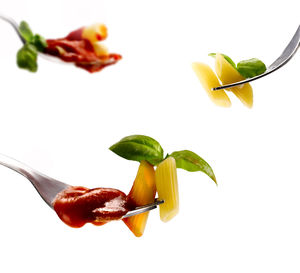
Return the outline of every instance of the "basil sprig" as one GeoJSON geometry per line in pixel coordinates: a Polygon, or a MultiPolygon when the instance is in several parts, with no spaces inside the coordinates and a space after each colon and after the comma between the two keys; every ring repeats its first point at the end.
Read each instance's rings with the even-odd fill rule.
{"type": "MultiPolygon", "coordinates": [[[[236,65],[232,59],[228,56],[224,54],[220,54],[235,68],[236,68],[236,65]]],[[[216,57],[216,53],[211,53],[207,55],[213,57],[215,58],[216,57]]]]}
{"type": "Polygon", "coordinates": [[[261,74],[265,72],[266,71],[266,67],[264,63],[261,60],[254,58],[251,59],[242,61],[238,63],[236,68],[243,77],[247,78],[251,78],[261,74]]]}
{"type": "Polygon", "coordinates": [[[23,38],[28,42],[30,42],[33,36],[34,36],[32,31],[27,22],[23,21],[22,20],[19,26],[19,31],[23,38]]]}
{"type": "Polygon", "coordinates": [[[193,172],[200,171],[206,174],[217,184],[216,178],[212,169],[208,163],[198,155],[195,153],[191,151],[187,150],[183,150],[181,151],[177,151],[173,152],[170,156],[171,156],[175,159],[177,168],[181,168],[188,171],[193,172]]]}
{"type": "Polygon", "coordinates": [[[36,48],[32,45],[28,43],[26,43],[17,53],[17,65],[21,68],[29,70],[31,72],[36,72],[37,70],[37,53],[36,48]]]}
{"type": "Polygon", "coordinates": [[[110,147],[110,150],[122,157],[126,159],[141,162],[139,161],[145,160],[154,166],[157,165],[165,159],[166,157],[171,156],[175,159],[177,168],[181,168],[190,172],[201,171],[207,175],[217,184],[216,178],[212,169],[208,163],[198,155],[195,153],[187,150],[179,151],[174,152],[164,157],[164,153],[163,149],[159,143],[154,139],[150,137],[142,135],[134,135],[123,138],[115,144],[110,147]]]}
{"type": "Polygon", "coordinates": [[[109,148],[111,151],[124,158],[129,160],[140,161],[144,160],[148,161],[151,165],[156,165],[163,160],[163,150],[161,146],[157,141],[150,137],[141,135],[133,135],[124,138],[109,148]]]}
{"type": "MultiPolygon", "coordinates": [[[[265,72],[266,70],[266,65],[260,60],[256,58],[254,58],[247,60],[240,61],[237,65],[234,62],[231,58],[224,54],[220,54],[243,76],[243,77],[247,78],[251,78],[259,75],[265,72]]],[[[209,56],[214,57],[216,56],[216,53],[210,53],[209,56]]]]}
{"type": "Polygon", "coordinates": [[[27,22],[23,21],[22,21],[19,26],[19,31],[21,35],[24,39],[26,41],[24,46],[17,52],[17,65],[21,68],[26,69],[31,72],[36,72],[38,67],[37,62],[37,58],[38,52],[43,52],[46,47],[47,47],[47,43],[46,41],[41,35],[37,34],[34,35],[27,22]]]}

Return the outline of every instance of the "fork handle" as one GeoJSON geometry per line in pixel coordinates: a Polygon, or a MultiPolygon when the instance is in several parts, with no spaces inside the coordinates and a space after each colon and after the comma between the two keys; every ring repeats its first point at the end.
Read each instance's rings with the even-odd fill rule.
{"type": "Polygon", "coordinates": [[[52,208],[52,201],[55,197],[57,193],[66,188],[70,186],[69,185],[56,180],[49,177],[39,172],[20,162],[10,157],[0,154],[0,165],[2,165],[13,170],[27,178],[35,188],[45,202],[52,208]],[[53,183],[53,182],[55,182],[55,187],[53,183]]]}
{"type": "Polygon", "coordinates": [[[33,171],[31,168],[16,160],[7,156],[0,154],[0,164],[13,170],[26,177],[26,178],[30,180],[31,176],[32,178],[33,171]]]}
{"type": "Polygon", "coordinates": [[[15,20],[0,13],[0,19],[4,20],[5,21],[11,25],[14,29],[16,32],[18,36],[21,40],[24,45],[26,42],[26,41],[21,34],[19,30],[19,26],[15,20]]]}

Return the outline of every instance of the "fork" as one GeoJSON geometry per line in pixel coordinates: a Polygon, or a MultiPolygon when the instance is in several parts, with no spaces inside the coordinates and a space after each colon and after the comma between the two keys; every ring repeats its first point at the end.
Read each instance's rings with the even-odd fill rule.
{"type": "MultiPolygon", "coordinates": [[[[27,178],[32,184],[36,190],[45,202],[53,209],[53,202],[57,194],[67,188],[72,186],[47,176],[18,161],[14,159],[4,155],[0,154],[0,164],[13,170],[27,178]]],[[[157,208],[157,206],[163,203],[165,201],[156,199],[154,203],[148,204],[143,206],[137,207],[133,210],[127,212],[122,218],[126,218],[157,208]]]]}
{"type": "Polygon", "coordinates": [[[257,76],[237,82],[212,88],[212,92],[213,91],[230,88],[236,86],[240,85],[256,80],[265,76],[275,71],[285,65],[295,54],[300,45],[300,26],[299,24],[298,28],[293,37],[287,46],[279,57],[267,68],[265,72],[257,76]]]}
{"type": "MultiPolygon", "coordinates": [[[[1,19],[6,22],[10,24],[13,28],[17,34],[23,44],[27,43],[26,42],[26,41],[23,37],[19,30],[19,26],[17,22],[12,18],[7,16],[0,13],[0,19],[1,19]]],[[[39,52],[39,55],[43,57],[45,59],[54,62],[63,64],[67,64],[68,65],[70,63],[63,62],[57,58],[56,58],[52,56],[47,55],[43,53],[39,52]]]]}
{"type": "Polygon", "coordinates": [[[26,42],[25,40],[19,31],[19,29],[18,25],[15,20],[0,13],[0,19],[4,20],[5,21],[11,25],[13,27],[16,32],[18,36],[21,40],[24,45],[26,42]]]}
{"type": "MultiPolygon", "coordinates": [[[[0,18],[11,25],[17,34],[23,44],[27,43],[26,42],[19,30],[19,26],[17,22],[12,18],[7,16],[0,13],[0,18]]],[[[45,59],[49,61],[66,65],[72,65],[72,63],[65,62],[53,56],[39,52],[39,55],[45,59]]],[[[92,62],[88,63],[92,65],[102,64],[103,62],[100,60],[92,62]]],[[[114,60],[108,60],[110,61],[105,61],[107,62],[111,61],[112,62],[114,60]]]]}

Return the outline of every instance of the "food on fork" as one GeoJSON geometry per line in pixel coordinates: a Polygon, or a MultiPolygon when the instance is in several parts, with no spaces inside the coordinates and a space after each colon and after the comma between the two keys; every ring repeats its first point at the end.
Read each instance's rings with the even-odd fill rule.
{"type": "Polygon", "coordinates": [[[58,58],[65,62],[73,63],[78,67],[82,68],[92,73],[102,70],[105,67],[117,63],[122,58],[121,55],[109,52],[106,46],[101,42],[107,38],[107,27],[103,24],[94,24],[86,27],[82,27],[68,34],[66,37],[57,39],[48,39],[46,40],[41,36],[37,34],[33,34],[29,26],[26,22],[22,21],[19,27],[19,31],[26,42],[24,46],[17,52],[17,63],[20,68],[23,68],[33,72],[37,71],[37,57],[39,52],[53,56],[58,58]]]}
{"type": "Polygon", "coordinates": [[[231,106],[231,102],[228,96],[224,90],[213,91],[212,88],[219,86],[220,86],[220,83],[216,75],[213,71],[207,64],[201,63],[193,63],[192,66],[195,72],[203,87],[207,93],[210,98],[216,105],[224,107],[229,107],[231,106]]]}
{"type": "Polygon", "coordinates": [[[82,226],[87,223],[92,223],[95,225],[102,225],[113,220],[119,220],[128,212],[129,208],[127,204],[125,193],[115,189],[107,188],[100,188],[90,189],[78,186],[76,187],[71,186],[58,194],[53,203],[53,207],[56,212],[62,221],[68,225],[77,228],[82,226]]]}
{"type": "MultiPolygon", "coordinates": [[[[212,53],[208,55],[214,57],[215,57],[215,67],[216,75],[213,71],[208,65],[201,63],[196,62],[192,64],[192,66],[204,89],[205,89],[210,98],[216,105],[224,107],[230,107],[231,103],[229,98],[227,94],[224,90],[219,90],[213,91],[212,88],[216,87],[221,86],[220,81],[223,85],[232,83],[236,82],[259,75],[265,72],[266,68],[265,64],[261,61],[255,58],[239,62],[237,65],[227,55],[218,53],[212,53]]],[[[253,93],[251,85],[248,83],[242,85],[225,89],[227,91],[231,91],[243,104],[249,108],[252,108],[253,104],[253,93]]]]}
{"type": "Polygon", "coordinates": [[[170,156],[158,165],[156,171],[156,184],[158,193],[158,197],[160,200],[164,200],[164,203],[160,205],[160,217],[162,221],[166,222],[170,220],[178,214],[179,210],[179,201],[178,182],[177,177],[176,162],[174,158],[170,156]]]}
{"type": "MultiPolygon", "coordinates": [[[[141,160],[139,168],[137,174],[132,187],[128,195],[128,202],[131,207],[136,207],[144,205],[153,203],[155,199],[156,191],[155,175],[155,171],[153,165],[144,160],[141,160]]],[[[144,213],[123,219],[123,221],[133,233],[135,236],[139,237],[143,235],[146,225],[149,213],[150,212],[144,212],[144,213]]]]}
{"type": "Polygon", "coordinates": [[[158,194],[158,199],[165,202],[160,207],[160,217],[162,221],[167,222],[177,215],[179,208],[179,198],[177,178],[177,168],[181,168],[191,172],[201,171],[207,175],[216,183],[216,179],[213,171],[209,164],[196,154],[190,151],[186,150],[174,152],[165,156],[162,147],[157,141],[150,137],[142,135],[133,135],[124,138],[109,148],[111,151],[124,158],[130,160],[138,161],[140,163],[137,174],[130,191],[128,195],[116,189],[106,188],[102,188],[88,189],[84,187],[70,187],[57,194],[53,202],[54,209],[63,222],[72,227],[81,227],[87,223],[91,223],[95,225],[102,225],[114,220],[122,220],[132,232],[135,236],[139,237],[143,235],[146,225],[149,213],[149,211],[122,219],[127,212],[141,206],[150,204],[154,202],[156,194],[158,194]]]}
{"type": "MultiPolygon", "coordinates": [[[[165,202],[160,205],[160,217],[162,221],[167,222],[177,215],[179,208],[179,199],[177,179],[177,167],[192,172],[201,171],[207,175],[217,184],[216,178],[212,169],[209,164],[198,155],[188,150],[177,151],[164,156],[164,151],[160,144],[154,139],[150,137],[142,135],[133,135],[124,138],[109,148],[113,152],[126,159],[140,162],[140,168],[133,187],[130,193],[132,201],[139,205],[145,205],[150,200],[155,197],[156,190],[158,195],[158,200],[162,200],[165,202]],[[142,174],[144,182],[140,181],[142,174]],[[145,199],[140,198],[141,195],[145,196],[145,199]],[[155,165],[156,167],[154,172],[155,165]]],[[[141,236],[148,217],[145,217],[135,221],[130,221],[130,228],[136,236],[141,236]]],[[[122,220],[128,223],[129,220],[122,220]]]]}
{"type": "MultiPolygon", "coordinates": [[[[216,58],[215,67],[216,73],[219,79],[221,80],[222,84],[228,84],[234,82],[240,81],[245,79],[245,77],[241,75],[241,72],[240,72],[236,69],[227,61],[223,55],[217,53],[216,58]]],[[[253,93],[251,85],[247,83],[240,86],[233,87],[228,89],[227,90],[231,91],[243,104],[249,108],[253,107],[253,93]]]]}

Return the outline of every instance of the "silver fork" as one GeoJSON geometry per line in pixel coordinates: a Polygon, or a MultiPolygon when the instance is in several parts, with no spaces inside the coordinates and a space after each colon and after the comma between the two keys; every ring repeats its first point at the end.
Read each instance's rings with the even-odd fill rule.
{"type": "MultiPolygon", "coordinates": [[[[4,155],[0,154],[0,164],[11,169],[24,176],[30,181],[44,201],[53,209],[53,202],[57,194],[67,188],[71,186],[69,185],[47,176],[14,159],[4,155]]],[[[164,201],[156,199],[154,203],[143,206],[137,207],[133,210],[130,211],[122,217],[125,218],[130,217],[141,213],[155,209],[159,205],[163,203],[164,201]]]]}
{"type": "MultiPolygon", "coordinates": [[[[17,22],[12,18],[7,16],[0,13],[0,19],[1,19],[6,22],[10,24],[13,28],[17,34],[23,44],[27,43],[26,42],[26,41],[21,34],[19,30],[19,26],[17,22]]],[[[64,64],[68,64],[70,63],[63,62],[59,59],[49,55],[44,54],[40,52],[39,51],[39,55],[43,57],[43,58],[53,62],[64,64]]]]}
{"type": "Polygon", "coordinates": [[[11,25],[16,32],[18,36],[21,40],[24,45],[26,42],[25,40],[19,31],[19,29],[18,25],[15,20],[0,13],[0,19],[4,20],[5,21],[11,25]]]}
{"type": "Polygon", "coordinates": [[[256,80],[265,76],[275,71],[285,65],[295,54],[300,45],[300,26],[299,24],[298,28],[293,37],[287,46],[279,57],[269,66],[265,72],[257,76],[237,82],[230,84],[220,86],[212,89],[213,91],[230,88],[236,86],[240,85],[256,80]]]}

